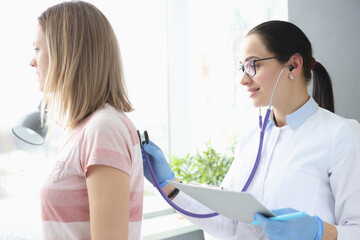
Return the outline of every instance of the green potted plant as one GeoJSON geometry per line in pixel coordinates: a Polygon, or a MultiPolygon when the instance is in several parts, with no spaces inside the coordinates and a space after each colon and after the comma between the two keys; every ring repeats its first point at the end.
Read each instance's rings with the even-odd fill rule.
{"type": "Polygon", "coordinates": [[[236,143],[236,137],[232,145],[227,149],[226,153],[221,154],[214,149],[211,144],[210,140],[205,143],[205,149],[201,151],[197,151],[195,155],[188,154],[184,157],[180,158],[172,156],[169,164],[171,168],[174,172],[177,177],[183,181],[188,183],[191,182],[202,183],[217,186],[221,183],[233,161],[234,157],[234,151],[236,143]]]}

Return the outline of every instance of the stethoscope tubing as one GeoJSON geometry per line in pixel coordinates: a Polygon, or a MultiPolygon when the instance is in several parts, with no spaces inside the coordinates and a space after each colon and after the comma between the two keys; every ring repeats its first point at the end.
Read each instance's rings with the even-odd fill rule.
{"type": "Polygon", "coordinates": [[[240,191],[244,192],[247,190],[254,177],[258,167],[261,157],[263,144],[265,133],[266,125],[268,121],[271,112],[270,108],[268,108],[266,113],[263,126],[262,124],[259,125],[262,125],[260,133],[260,138],[258,150],[256,160],[254,164],[254,166],[249,177],[242,190],[240,191]]]}
{"type": "Polygon", "coordinates": [[[275,93],[281,77],[283,73],[287,67],[284,67],[280,73],[277,80],[273,90],[272,96],[270,100],[270,103],[265,116],[264,121],[263,123],[262,120],[261,114],[259,114],[259,120],[260,134],[260,138],[257,156],[255,161],[254,166],[249,177],[242,190],[242,192],[245,192],[248,188],[254,177],[258,167],[261,157],[263,144],[265,133],[265,132],[267,125],[271,112],[271,107],[274,99],[275,93]]]}
{"type": "MultiPolygon", "coordinates": [[[[260,162],[265,133],[266,128],[271,112],[271,108],[272,104],[278,84],[283,73],[287,67],[284,67],[280,73],[274,88],[270,102],[270,104],[268,108],[263,123],[262,120],[261,113],[259,117],[260,137],[259,146],[255,163],[250,175],[247,181],[242,190],[244,193],[248,188],[254,177],[260,162]]],[[[172,202],[165,193],[160,186],[156,178],[154,173],[147,153],[142,149],[147,164],[152,178],[156,187],[162,196],[166,201],[171,206],[176,210],[181,213],[188,216],[196,218],[207,218],[214,217],[220,214],[216,212],[207,214],[199,214],[190,212],[183,209],[172,202]]]]}
{"type": "Polygon", "coordinates": [[[155,186],[158,190],[162,196],[168,203],[171,206],[176,210],[181,213],[188,216],[196,218],[208,218],[216,216],[220,215],[218,214],[220,213],[213,212],[215,213],[205,214],[199,214],[190,212],[183,209],[178,206],[174,203],[168,197],[162,189],[159,184],[156,178],[152,168],[150,162],[148,155],[146,152],[147,151],[143,151],[144,156],[150,172],[152,178],[154,182],[155,186]]]}

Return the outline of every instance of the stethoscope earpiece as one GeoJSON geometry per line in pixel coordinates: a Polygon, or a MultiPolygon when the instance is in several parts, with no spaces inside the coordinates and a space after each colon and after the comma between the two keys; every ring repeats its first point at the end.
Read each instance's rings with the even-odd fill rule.
{"type": "Polygon", "coordinates": [[[295,68],[294,67],[293,65],[289,65],[289,71],[291,71],[295,68]]]}

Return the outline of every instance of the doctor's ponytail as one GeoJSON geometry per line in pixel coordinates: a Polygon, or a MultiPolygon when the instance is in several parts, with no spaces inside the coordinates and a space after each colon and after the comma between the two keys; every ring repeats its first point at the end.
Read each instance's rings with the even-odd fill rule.
{"type": "Polygon", "coordinates": [[[258,34],[262,39],[267,49],[274,54],[280,63],[286,63],[293,54],[300,54],[303,60],[303,65],[302,69],[307,85],[311,80],[311,75],[313,78],[313,89],[312,96],[319,106],[328,110],[334,113],[334,101],[331,80],[328,73],[321,63],[316,62],[312,55],[312,49],[310,41],[303,32],[303,31],[293,24],[285,21],[267,21],[253,28],[247,35],[258,34]]]}
{"type": "Polygon", "coordinates": [[[315,101],[317,102],[319,106],[324,108],[332,112],[334,112],[334,100],[332,86],[330,77],[327,71],[321,63],[317,62],[316,63],[312,69],[313,85],[312,95],[315,101]]]}

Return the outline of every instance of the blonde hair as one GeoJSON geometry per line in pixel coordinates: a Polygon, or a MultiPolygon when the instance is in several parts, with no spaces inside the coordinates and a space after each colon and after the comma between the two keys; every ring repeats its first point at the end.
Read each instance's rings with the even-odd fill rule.
{"type": "Polygon", "coordinates": [[[45,32],[49,55],[49,65],[48,74],[44,89],[44,94],[42,102],[42,117],[44,117],[45,111],[63,127],[74,127],[85,118],[108,103],[115,108],[126,112],[133,111],[132,106],[128,98],[124,80],[122,64],[118,42],[110,23],[100,10],[91,4],[80,1],[64,2],[48,8],[38,19],[40,25],[45,32]]]}

